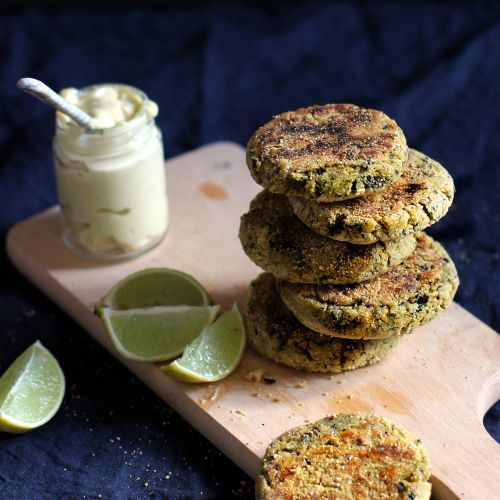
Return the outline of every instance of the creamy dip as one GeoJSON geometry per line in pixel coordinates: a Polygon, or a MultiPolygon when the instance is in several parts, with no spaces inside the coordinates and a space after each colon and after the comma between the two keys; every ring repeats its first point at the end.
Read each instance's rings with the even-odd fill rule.
{"type": "Polygon", "coordinates": [[[80,127],[64,114],[57,113],[54,146],[54,155],[59,197],[66,229],[66,240],[73,249],[81,253],[102,258],[112,258],[136,255],[153,246],[164,237],[168,223],[168,215],[162,139],[153,119],[158,114],[158,106],[137,89],[119,84],[104,84],[81,89],[64,89],[60,94],[94,118],[93,129],[80,127]]]}

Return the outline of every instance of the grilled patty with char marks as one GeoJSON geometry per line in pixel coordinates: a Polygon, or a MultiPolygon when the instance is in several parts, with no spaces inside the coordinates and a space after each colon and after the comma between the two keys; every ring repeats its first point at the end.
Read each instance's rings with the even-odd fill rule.
{"type": "Polygon", "coordinates": [[[417,238],[417,247],[412,255],[386,273],[370,281],[351,285],[326,285],[296,284],[278,280],[277,285],[282,299],[299,321],[309,328],[322,334],[337,337],[356,339],[379,339],[409,333],[419,326],[432,320],[450,304],[458,287],[459,281],[456,269],[450,257],[440,244],[424,233],[418,233],[417,238]]]}
{"type": "Polygon", "coordinates": [[[394,121],[380,111],[362,108],[352,104],[329,104],[312,106],[280,114],[258,129],[250,139],[247,146],[247,165],[255,181],[272,192],[307,198],[318,201],[330,201],[350,199],[383,189],[400,176],[408,153],[404,134],[394,121]]]}
{"type": "Polygon", "coordinates": [[[340,499],[353,500],[363,498],[382,499],[403,499],[422,500],[429,499],[431,491],[429,457],[421,441],[400,426],[387,419],[372,413],[345,413],[324,418],[316,422],[291,429],[274,440],[267,448],[256,484],[256,498],[260,500],[283,499],[340,499]]]}
{"type": "Polygon", "coordinates": [[[251,201],[249,212],[242,216],[239,235],[243,248],[249,258],[263,269],[280,279],[298,283],[315,283],[336,284],[355,283],[371,279],[398,264],[412,253],[416,245],[416,241],[413,235],[386,242],[380,242],[370,245],[354,245],[334,240],[318,234],[305,225],[296,217],[286,196],[263,191],[251,201]]]}
{"type": "Polygon", "coordinates": [[[246,300],[244,316],[249,343],[260,354],[274,361],[299,370],[314,372],[338,373],[376,363],[386,358],[399,342],[400,337],[376,340],[350,340],[321,335],[309,329],[299,322],[291,312],[285,307],[278,294],[273,276],[267,273],[263,273],[251,283],[246,300]]]}
{"type": "Polygon", "coordinates": [[[307,225],[315,231],[331,238],[356,244],[370,244],[380,241],[387,241],[420,231],[435,223],[445,215],[452,203],[454,195],[454,185],[452,177],[442,165],[414,149],[410,149],[409,158],[401,177],[384,190],[361,198],[333,203],[320,203],[296,197],[290,199],[295,214],[307,225]]]}

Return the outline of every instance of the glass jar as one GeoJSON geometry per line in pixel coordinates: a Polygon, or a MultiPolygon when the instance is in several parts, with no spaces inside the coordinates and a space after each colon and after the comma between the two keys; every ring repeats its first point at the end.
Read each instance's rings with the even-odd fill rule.
{"type": "Polygon", "coordinates": [[[61,94],[96,118],[97,129],[81,127],[64,115],[57,114],[53,152],[58,193],[64,227],[64,240],[73,251],[82,256],[99,260],[132,258],[159,244],[166,233],[168,225],[168,211],[162,137],[154,119],[158,111],[156,104],[149,100],[143,92],[133,87],[115,84],[104,84],[84,88],[80,90],[69,89],[61,94]]]}

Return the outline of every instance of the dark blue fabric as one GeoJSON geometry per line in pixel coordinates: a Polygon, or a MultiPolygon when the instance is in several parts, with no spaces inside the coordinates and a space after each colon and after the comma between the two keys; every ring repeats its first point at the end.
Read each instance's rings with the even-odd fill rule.
{"type": "MultiPolygon", "coordinates": [[[[462,283],[456,300],[495,329],[500,329],[499,231],[500,227],[500,83],[500,15],[496,4],[408,3],[376,2],[368,3],[275,4],[267,9],[258,5],[190,5],[151,10],[127,8],[111,11],[27,11],[0,16],[0,228],[3,239],[9,226],[55,203],[56,199],[50,149],[53,121],[51,110],[15,89],[15,81],[22,76],[38,77],[56,88],[106,81],[126,82],[144,89],[161,107],[160,121],[168,157],[212,141],[226,139],[244,144],[254,129],[277,113],[311,103],[350,102],[382,109],[401,123],[410,144],[442,162],[452,172],[457,188],[455,203],[446,218],[429,231],[446,245],[458,267],[462,283]]],[[[50,423],[35,432],[20,436],[0,435],[0,498],[207,498],[252,497],[252,481],[89,338],[79,327],[12,268],[1,250],[0,365],[1,370],[38,337],[61,361],[69,385],[62,409],[50,423]]],[[[500,438],[500,404],[488,416],[488,427],[500,438]]]]}

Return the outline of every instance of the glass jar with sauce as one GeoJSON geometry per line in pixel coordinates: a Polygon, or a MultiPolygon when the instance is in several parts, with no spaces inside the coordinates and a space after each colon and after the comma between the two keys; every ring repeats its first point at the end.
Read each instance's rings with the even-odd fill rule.
{"type": "Polygon", "coordinates": [[[141,91],[133,87],[116,84],[103,84],[79,89],[66,89],[60,92],[62,96],[85,111],[94,118],[94,128],[85,128],[78,125],[67,116],[57,112],[53,151],[58,192],[64,226],[64,238],[67,245],[76,253],[82,256],[97,259],[117,259],[134,257],[148,250],[160,242],[166,233],[168,225],[168,213],[163,148],[161,133],[155,124],[158,107],[141,91]]]}

